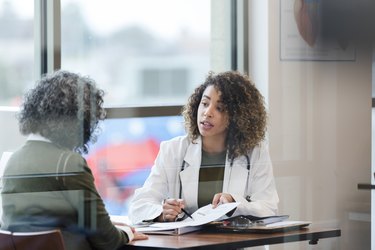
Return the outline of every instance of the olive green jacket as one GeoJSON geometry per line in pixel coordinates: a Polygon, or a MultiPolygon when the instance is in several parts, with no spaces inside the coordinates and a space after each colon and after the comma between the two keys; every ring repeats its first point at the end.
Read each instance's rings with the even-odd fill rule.
{"type": "Polygon", "coordinates": [[[13,231],[24,231],[47,230],[54,228],[61,228],[67,249],[115,249],[127,243],[130,236],[113,226],[104,204],[94,185],[94,178],[85,160],[82,156],[67,149],[62,149],[49,142],[28,140],[22,148],[12,154],[4,170],[4,176],[0,185],[3,211],[1,226],[2,229],[13,231]]]}

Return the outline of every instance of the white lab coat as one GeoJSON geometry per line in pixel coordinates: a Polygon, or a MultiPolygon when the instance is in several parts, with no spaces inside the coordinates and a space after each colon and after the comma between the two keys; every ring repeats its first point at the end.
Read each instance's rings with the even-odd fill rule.
{"type": "MultiPolygon", "coordinates": [[[[129,217],[132,223],[136,224],[146,220],[151,220],[159,216],[162,212],[162,203],[164,199],[171,198],[179,198],[180,188],[180,178],[182,187],[181,198],[185,200],[186,205],[185,208],[188,212],[192,213],[198,209],[198,190],[199,172],[201,161],[202,142],[200,137],[193,144],[187,136],[181,136],[161,143],[159,153],[152,168],[151,173],[142,187],[136,190],[130,206],[129,217]],[[184,169],[181,171],[184,162],[184,169]]],[[[234,159],[232,167],[227,156],[225,167],[223,186],[222,192],[231,194],[235,201],[240,203],[232,216],[243,215],[266,216],[275,215],[277,211],[277,205],[279,200],[275,185],[271,161],[269,155],[268,148],[264,142],[259,146],[255,147],[249,156],[250,162],[250,173],[247,169],[247,158],[243,156],[234,159]]]]}

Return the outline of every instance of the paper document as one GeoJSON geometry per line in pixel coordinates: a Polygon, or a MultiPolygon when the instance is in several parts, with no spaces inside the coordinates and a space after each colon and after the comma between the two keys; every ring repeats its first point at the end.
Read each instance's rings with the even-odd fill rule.
{"type": "Polygon", "coordinates": [[[224,203],[213,209],[211,203],[199,209],[192,214],[193,219],[187,218],[182,221],[172,222],[154,223],[146,227],[139,227],[139,228],[135,225],[137,231],[147,233],[158,233],[156,232],[162,233],[162,231],[170,231],[175,234],[179,234],[184,233],[190,231],[199,229],[199,226],[206,224],[219,219],[220,218],[238,206],[239,203],[224,203]]]}
{"type": "Polygon", "coordinates": [[[110,215],[110,220],[115,224],[124,224],[131,225],[131,221],[129,220],[128,216],[118,215],[110,215]]]}

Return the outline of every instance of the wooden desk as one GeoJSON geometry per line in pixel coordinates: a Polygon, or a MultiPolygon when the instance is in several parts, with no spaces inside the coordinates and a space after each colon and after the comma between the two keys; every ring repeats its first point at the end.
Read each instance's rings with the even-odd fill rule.
{"type": "Polygon", "coordinates": [[[160,249],[169,250],[173,249],[194,250],[198,250],[202,249],[207,250],[223,250],[266,245],[302,241],[309,241],[309,244],[317,244],[319,239],[335,237],[341,236],[341,230],[337,229],[326,229],[310,228],[282,233],[261,234],[247,233],[216,233],[200,231],[179,236],[163,235],[149,235],[149,240],[136,241],[131,244],[126,246],[126,249],[160,249]]]}

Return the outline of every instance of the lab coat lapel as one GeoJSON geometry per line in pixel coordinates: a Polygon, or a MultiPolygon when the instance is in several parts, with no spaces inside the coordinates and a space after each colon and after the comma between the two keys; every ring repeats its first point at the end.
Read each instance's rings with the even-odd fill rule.
{"type": "Polygon", "coordinates": [[[235,159],[232,166],[231,167],[230,161],[227,157],[225,168],[224,178],[223,189],[223,193],[231,193],[239,195],[243,195],[245,191],[248,174],[247,167],[247,162],[246,157],[240,157],[235,159]]]}
{"type": "Polygon", "coordinates": [[[197,198],[198,194],[198,190],[199,172],[201,160],[201,149],[202,147],[200,138],[198,138],[195,144],[191,143],[187,149],[186,154],[184,158],[185,164],[184,170],[180,172],[180,176],[182,185],[182,196],[185,200],[186,204],[189,204],[189,208],[193,211],[197,210],[198,208],[197,198]]]}

